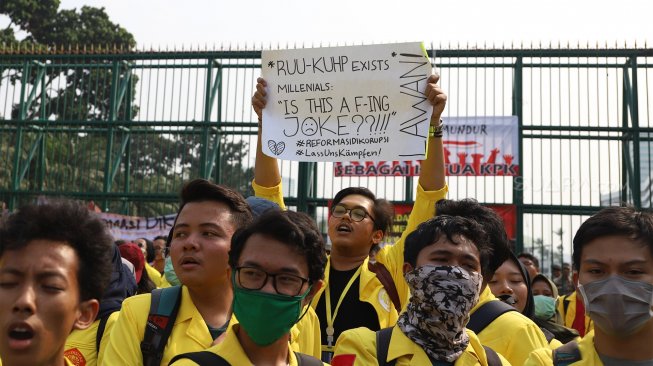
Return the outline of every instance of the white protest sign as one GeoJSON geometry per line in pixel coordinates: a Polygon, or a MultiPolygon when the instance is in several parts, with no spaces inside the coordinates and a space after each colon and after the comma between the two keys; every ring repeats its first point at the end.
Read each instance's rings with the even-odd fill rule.
{"type": "Polygon", "coordinates": [[[263,113],[262,147],[265,154],[276,158],[304,161],[399,160],[424,159],[432,105],[423,95],[426,85],[426,81],[431,72],[430,62],[421,43],[403,43],[397,44],[288,50],[262,51],[262,77],[267,81],[268,101],[263,113]]]}

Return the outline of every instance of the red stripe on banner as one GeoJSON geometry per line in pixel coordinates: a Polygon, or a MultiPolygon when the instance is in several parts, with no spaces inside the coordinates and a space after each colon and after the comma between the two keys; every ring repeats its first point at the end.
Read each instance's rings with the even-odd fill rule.
{"type": "Polygon", "coordinates": [[[443,144],[445,145],[449,145],[468,146],[482,146],[482,144],[476,141],[459,141],[447,140],[443,140],[443,144]]]}

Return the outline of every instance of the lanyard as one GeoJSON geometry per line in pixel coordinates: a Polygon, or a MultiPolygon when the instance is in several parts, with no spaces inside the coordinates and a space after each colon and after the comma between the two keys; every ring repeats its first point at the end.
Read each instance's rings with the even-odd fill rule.
{"type": "Polygon", "coordinates": [[[340,306],[348,291],[357,278],[360,276],[361,272],[363,266],[361,265],[351,278],[341,294],[335,309],[333,313],[331,311],[331,305],[330,286],[328,283],[325,290],[326,294],[325,305],[326,305],[327,325],[326,331],[327,335],[327,346],[331,348],[334,344],[333,340],[334,341],[333,337],[335,332],[333,327],[334,323],[336,317],[340,306]]]}

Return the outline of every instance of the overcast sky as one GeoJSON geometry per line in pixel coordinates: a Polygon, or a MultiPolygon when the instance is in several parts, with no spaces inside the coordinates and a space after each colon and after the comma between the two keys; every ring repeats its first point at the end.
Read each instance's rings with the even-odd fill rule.
{"type": "Polygon", "coordinates": [[[540,43],[557,45],[559,41],[595,45],[608,43],[612,48],[616,40],[620,46],[625,42],[642,47],[645,41],[653,42],[653,27],[651,23],[653,1],[555,0],[538,2],[523,0],[474,0],[438,1],[407,0],[401,1],[366,0],[283,0],[277,1],[197,0],[61,0],[61,8],[73,8],[88,5],[105,8],[111,19],[134,34],[139,46],[172,46],[209,45],[248,45],[297,43],[306,45],[408,41],[440,42],[445,47],[458,44],[500,45],[540,43]]]}

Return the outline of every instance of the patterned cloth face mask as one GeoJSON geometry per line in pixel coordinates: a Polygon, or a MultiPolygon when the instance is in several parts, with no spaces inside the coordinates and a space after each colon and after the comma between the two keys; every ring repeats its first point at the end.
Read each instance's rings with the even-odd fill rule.
{"type": "Polygon", "coordinates": [[[399,317],[398,326],[407,337],[422,347],[429,357],[438,361],[454,362],[466,348],[469,342],[465,327],[469,319],[470,310],[477,304],[482,282],[482,276],[474,272],[469,272],[461,267],[455,266],[444,266],[424,265],[416,268],[404,275],[411,291],[411,297],[406,311],[399,317]]]}

